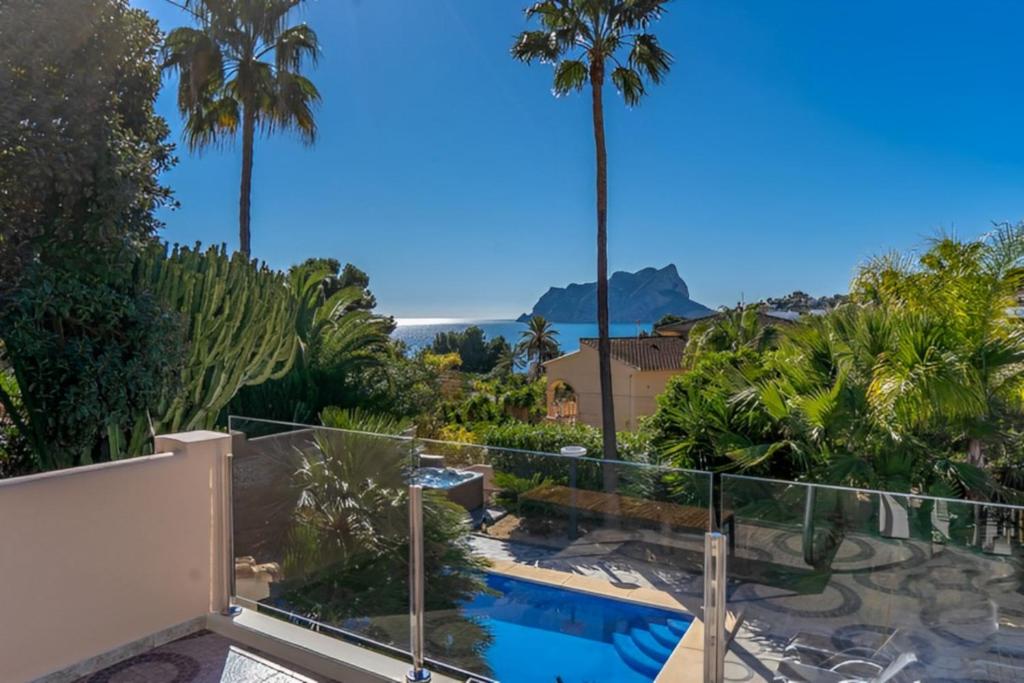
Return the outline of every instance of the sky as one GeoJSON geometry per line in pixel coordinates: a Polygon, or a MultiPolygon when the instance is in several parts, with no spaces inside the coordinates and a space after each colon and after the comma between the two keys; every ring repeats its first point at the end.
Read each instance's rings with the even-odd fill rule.
{"type": "MultiPolygon", "coordinates": [[[[996,222],[1024,220],[1024,53],[1020,49],[1024,4],[1016,0],[867,0],[863,2],[787,0],[677,0],[653,30],[675,59],[671,74],[636,108],[627,108],[613,90],[605,97],[609,164],[609,259],[611,271],[676,264],[695,300],[712,307],[782,295],[797,289],[820,295],[846,291],[857,264],[881,251],[915,249],[940,232],[974,238],[996,222]]],[[[319,139],[309,148],[289,132],[256,141],[253,184],[253,255],[280,269],[315,255],[353,263],[368,273],[382,312],[402,317],[513,317],[527,310],[548,287],[595,280],[594,154],[589,95],[552,96],[550,66],[518,64],[508,54],[515,35],[526,27],[522,11],[528,0],[309,0],[295,16],[318,31],[323,54],[309,74],[320,90],[319,139]]],[[[165,176],[181,207],[161,214],[169,242],[237,245],[240,146],[194,154],[178,144],[179,164],[165,176]]],[[[188,16],[164,0],[132,0],[155,15],[164,31],[188,23],[188,16]]],[[[175,106],[176,75],[167,75],[158,106],[180,144],[181,121],[175,106]]]]}

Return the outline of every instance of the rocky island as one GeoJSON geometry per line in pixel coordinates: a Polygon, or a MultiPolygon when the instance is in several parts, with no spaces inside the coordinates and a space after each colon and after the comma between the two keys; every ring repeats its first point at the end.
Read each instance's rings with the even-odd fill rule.
{"type": "MultiPolygon", "coordinates": [[[[689,289],[672,263],[660,269],[650,267],[631,273],[622,271],[616,272],[609,278],[609,299],[610,321],[615,322],[652,322],[667,314],[689,318],[698,317],[711,313],[711,309],[689,298],[689,289]]],[[[533,315],[540,315],[553,322],[576,323],[591,323],[596,321],[597,299],[596,282],[578,284],[574,283],[564,287],[551,287],[537,302],[530,313],[521,315],[519,321],[526,321],[533,315]]]]}

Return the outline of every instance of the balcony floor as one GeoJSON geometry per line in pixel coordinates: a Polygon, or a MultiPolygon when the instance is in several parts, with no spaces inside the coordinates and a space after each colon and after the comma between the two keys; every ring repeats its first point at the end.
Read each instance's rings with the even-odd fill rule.
{"type": "Polygon", "coordinates": [[[241,646],[217,634],[207,631],[201,631],[125,660],[79,680],[75,683],[328,683],[326,679],[299,672],[292,667],[278,662],[258,651],[241,646]]]}

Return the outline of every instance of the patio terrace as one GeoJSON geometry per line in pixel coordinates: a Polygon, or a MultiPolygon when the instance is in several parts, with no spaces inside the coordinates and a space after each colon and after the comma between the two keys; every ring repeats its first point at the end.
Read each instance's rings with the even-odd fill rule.
{"type": "MultiPolygon", "coordinates": [[[[706,525],[729,521],[736,531],[727,569],[729,643],[723,681],[955,681],[978,683],[1024,680],[1024,610],[1020,509],[726,476],[713,493],[710,475],[636,465],[615,465],[618,494],[603,500],[602,463],[550,455],[232,419],[232,435],[204,432],[159,437],[155,456],[0,481],[3,548],[18,549],[0,558],[4,612],[0,645],[0,680],[125,683],[140,681],[398,681],[409,671],[409,613],[403,608],[316,615],[293,600],[323,567],[297,569],[286,543],[294,522],[296,460],[324,438],[380,456],[382,446],[430,463],[480,473],[486,509],[466,516],[477,524],[468,541],[473,556],[487,561],[488,571],[566,590],[691,615],[696,619],[661,666],[656,682],[703,680],[704,528],[693,527],[694,510],[707,509],[706,525]],[[550,503],[552,484],[592,495],[550,503]],[[507,474],[531,481],[513,498],[507,474]],[[243,607],[235,616],[221,614],[231,604],[243,607]]],[[[426,603],[426,657],[436,681],[515,679],[497,676],[473,639],[487,637],[466,629],[461,610],[426,603]]],[[[409,556],[402,548],[395,558],[395,573],[404,581],[409,556]]],[[[552,680],[573,662],[551,662],[552,680]]]]}

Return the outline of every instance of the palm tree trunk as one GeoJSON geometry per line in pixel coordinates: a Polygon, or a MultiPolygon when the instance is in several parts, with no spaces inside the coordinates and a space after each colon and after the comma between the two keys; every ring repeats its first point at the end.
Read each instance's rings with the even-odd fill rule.
{"type": "Polygon", "coordinates": [[[251,255],[250,211],[255,123],[255,113],[250,107],[246,106],[243,111],[242,152],[242,166],[239,205],[239,249],[247,258],[251,255]]]}
{"type": "MultiPolygon", "coordinates": [[[[599,372],[602,410],[603,458],[617,460],[616,427],[614,413],[610,350],[607,260],[607,159],[603,113],[603,98],[604,64],[600,59],[591,63],[590,74],[592,97],[592,110],[596,157],[597,237],[597,305],[599,372]]],[[[613,466],[605,469],[604,477],[606,490],[615,488],[616,473],[613,466]]]]}

